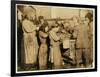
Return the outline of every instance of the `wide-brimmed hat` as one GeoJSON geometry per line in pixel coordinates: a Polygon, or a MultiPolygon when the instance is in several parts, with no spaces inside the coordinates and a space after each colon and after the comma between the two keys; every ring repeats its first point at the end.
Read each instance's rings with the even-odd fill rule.
{"type": "Polygon", "coordinates": [[[35,13],[36,11],[34,7],[30,6],[24,6],[23,11],[25,16],[26,15],[27,15],[31,13],[35,13]]]}

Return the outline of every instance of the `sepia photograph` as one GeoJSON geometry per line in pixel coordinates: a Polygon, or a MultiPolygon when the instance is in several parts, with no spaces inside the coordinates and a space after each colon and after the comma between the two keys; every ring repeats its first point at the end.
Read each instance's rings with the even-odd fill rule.
{"type": "Polygon", "coordinates": [[[87,70],[91,70],[96,68],[96,52],[97,52],[95,48],[96,43],[95,39],[96,35],[95,29],[96,23],[95,9],[90,7],[72,7],[65,5],[67,6],[56,6],[52,4],[53,5],[46,5],[41,3],[41,4],[37,2],[37,4],[33,2],[33,4],[27,4],[19,3],[15,5],[15,45],[16,43],[15,51],[12,52],[15,53],[15,69],[16,73],[33,73],[40,72],[67,71],[75,71],[79,70],[79,71],[83,70],[83,71],[87,70]]]}

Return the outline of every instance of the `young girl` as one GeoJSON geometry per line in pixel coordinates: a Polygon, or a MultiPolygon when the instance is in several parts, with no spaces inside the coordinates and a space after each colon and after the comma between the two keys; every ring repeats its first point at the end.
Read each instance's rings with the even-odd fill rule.
{"type": "Polygon", "coordinates": [[[38,47],[37,39],[36,34],[36,25],[34,25],[35,15],[36,17],[36,12],[35,8],[34,8],[30,6],[25,6],[24,9],[24,19],[22,23],[23,34],[24,40],[24,64],[29,67],[34,67],[32,66],[36,65],[37,61],[38,47]]]}
{"type": "Polygon", "coordinates": [[[40,43],[39,54],[39,69],[44,70],[42,69],[47,69],[47,56],[48,48],[47,44],[48,30],[48,26],[45,24],[44,24],[40,27],[39,32],[39,37],[41,44],[40,43]]]}
{"type": "Polygon", "coordinates": [[[59,32],[60,27],[56,24],[54,24],[54,26],[52,28],[49,33],[50,41],[50,46],[51,44],[50,49],[51,57],[51,61],[53,64],[53,68],[56,69],[62,68],[62,60],[60,46],[60,37],[61,36],[57,35],[58,30],[59,32]]]}

